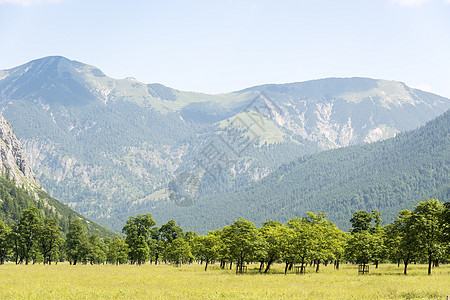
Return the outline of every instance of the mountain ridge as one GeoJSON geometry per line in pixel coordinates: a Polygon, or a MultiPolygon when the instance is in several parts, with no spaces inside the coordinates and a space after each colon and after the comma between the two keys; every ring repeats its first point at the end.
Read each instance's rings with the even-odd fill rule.
{"type": "Polygon", "coordinates": [[[107,76],[98,68],[61,57],[42,58],[9,70],[0,71],[0,109],[14,127],[25,148],[26,154],[41,183],[53,195],[80,213],[118,230],[127,217],[116,217],[123,213],[150,212],[158,203],[170,201],[164,193],[168,183],[181,172],[192,172],[202,180],[202,191],[209,193],[229,191],[264,178],[282,164],[301,156],[325,150],[387,139],[401,132],[416,128],[450,108],[449,99],[407,87],[404,83],[363,78],[332,78],[297,83],[259,86],[233,92],[213,95],[178,90],[159,84],[146,84],[133,79],[114,79],[107,76]],[[238,121],[247,123],[235,128],[246,138],[255,135],[253,143],[238,156],[227,153],[234,161],[218,180],[212,180],[196,161],[204,156],[205,150],[238,121]],[[262,127],[249,117],[264,105],[270,109],[257,117],[264,122],[262,127]]]}
{"type": "MultiPolygon", "coordinates": [[[[205,195],[192,207],[180,208],[170,214],[182,225],[198,229],[202,232],[207,232],[209,227],[218,228],[241,216],[259,225],[270,219],[284,222],[293,217],[299,217],[309,211],[326,213],[328,218],[344,230],[350,228],[349,220],[354,211],[364,210],[369,211],[375,209],[382,213],[382,219],[388,223],[394,220],[398,211],[412,208],[417,202],[429,198],[439,199],[442,203],[450,200],[450,110],[413,131],[402,133],[393,138],[366,145],[357,145],[338,149],[334,149],[300,157],[283,165],[261,180],[231,192],[217,195],[205,195]]],[[[156,211],[165,211],[168,205],[162,204],[156,211]]]]}

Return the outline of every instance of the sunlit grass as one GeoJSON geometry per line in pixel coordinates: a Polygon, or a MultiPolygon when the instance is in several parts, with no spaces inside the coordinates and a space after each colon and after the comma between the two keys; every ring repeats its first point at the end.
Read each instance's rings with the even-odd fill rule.
{"type": "Polygon", "coordinates": [[[337,271],[331,266],[321,266],[319,273],[315,273],[313,267],[308,267],[306,275],[296,275],[292,271],[285,277],[283,265],[276,265],[270,274],[258,274],[258,264],[249,265],[249,274],[235,275],[235,269],[220,270],[217,263],[205,272],[203,264],[184,265],[179,268],[168,265],[119,266],[109,265],[92,266],[88,265],[71,266],[66,263],[48,266],[40,265],[18,266],[9,263],[0,267],[0,299],[93,299],[103,298],[114,299],[163,299],[167,298],[182,299],[215,299],[219,298],[254,299],[268,298],[273,299],[431,299],[445,299],[450,293],[450,265],[444,265],[433,269],[433,275],[427,276],[427,265],[410,265],[408,276],[402,275],[402,266],[382,264],[378,269],[371,265],[370,275],[358,275],[357,265],[341,265],[341,270],[337,271]]]}

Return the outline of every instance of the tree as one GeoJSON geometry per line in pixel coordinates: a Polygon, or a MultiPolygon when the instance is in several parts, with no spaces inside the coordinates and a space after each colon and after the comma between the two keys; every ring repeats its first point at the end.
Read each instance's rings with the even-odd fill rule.
{"type": "Polygon", "coordinates": [[[378,268],[378,263],[387,257],[387,252],[385,242],[386,237],[385,228],[381,224],[381,220],[380,215],[382,214],[376,211],[373,211],[372,215],[374,215],[375,225],[368,230],[373,235],[373,248],[372,259],[375,264],[376,268],[378,268]]]}
{"type": "Polygon", "coordinates": [[[169,243],[176,239],[184,236],[181,227],[177,226],[174,220],[170,220],[167,224],[162,225],[160,229],[159,229],[161,237],[161,239],[169,243]]]}
{"type": "Polygon", "coordinates": [[[210,233],[205,236],[195,236],[194,241],[196,252],[195,250],[196,254],[201,260],[205,261],[205,271],[206,271],[209,263],[218,258],[220,246],[219,243],[219,236],[214,234],[210,233]]]}
{"type": "Polygon", "coordinates": [[[184,261],[187,260],[191,259],[193,257],[191,251],[191,249],[188,243],[181,237],[175,239],[170,243],[169,243],[165,250],[164,256],[169,260],[170,260],[176,264],[179,264],[184,261]]]}
{"type": "Polygon", "coordinates": [[[156,224],[150,213],[145,215],[139,215],[136,217],[131,217],[127,220],[125,225],[122,231],[126,236],[125,241],[129,247],[129,257],[133,265],[135,263],[139,265],[145,262],[149,254],[149,246],[148,242],[150,238],[152,233],[152,229],[156,224]]]}
{"type": "Polygon", "coordinates": [[[348,260],[353,261],[360,264],[366,265],[372,260],[374,252],[373,249],[376,242],[373,235],[369,231],[365,231],[357,232],[349,236],[347,242],[345,246],[345,256],[348,260]]]}
{"type": "Polygon", "coordinates": [[[384,230],[381,224],[381,213],[373,209],[371,213],[365,211],[361,211],[355,212],[350,220],[352,227],[350,231],[352,235],[359,233],[369,233],[371,237],[364,235],[360,235],[356,238],[352,238],[350,242],[356,242],[358,238],[366,238],[370,240],[371,246],[371,250],[370,257],[369,261],[374,261],[377,269],[379,262],[386,257],[386,251],[384,239],[384,230]],[[372,226],[372,220],[375,223],[372,226]]]}
{"type": "Polygon", "coordinates": [[[276,221],[271,220],[264,223],[260,230],[261,235],[265,242],[265,251],[266,255],[265,257],[266,267],[263,273],[267,273],[269,270],[271,265],[277,260],[281,258],[286,241],[287,237],[287,233],[288,229],[286,225],[276,221]]]}
{"type": "MultiPolygon", "coordinates": [[[[184,239],[189,245],[192,253],[193,252],[194,252],[195,249],[194,249],[196,245],[195,244],[194,239],[199,235],[193,231],[187,231],[184,235],[184,239]]],[[[194,256],[192,256],[190,260],[190,263],[192,263],[194,256]]]]}
{"type": "Polygon", "coordinates": [[[447,202],[443,204],[444,208],[441,219],[442,237],[442,242],[448,258],[450,255],[450,202],[447,202]]]}
{"type": "Polygon", "coordinates": [[[100,264],[105,262],[106,260],[106,246],[103,240],[96,234],[89,236],[89,245],[90,247],[88,255],[88,261],[92,264],[100,264]]]}
{"type": "Polygon", "coordinates": [[[223,227],[223,241],[227,244],[231,258],[237,262],[237,267],[238,269],[243,267],[244,262],[251,261],[257,252],[257,251],[261,249],[262,239],[257,228],[252,222],[239,218],[239,220],[235,220],[233,224],[223,227]]]}
{"type": "Polygon", "coordinates": [[[58,220],[53,218],[46,218],[43,220],[43,224],[40,228],[39,239],[38,245],[39,243],[39,248],[43,256],[43,260],[44,264],[51,264],[52,258],[57,260],[58,256],[59,248],[63,241],[61,237],[61,228],[58,224],[58,220]]]}
{"type": "Polygon", "coordinates": [[[326,263],[324,262],[336,260],[335,253],[339,253],[343,246],[343,234],[333,223],[328,221],[325,219],[326,215],[322,213],[315,214],[310,212],[306,216],[305,221],[310,223],[313,237],[312,241],[311,258],[316,261],[316,272],[319,272],[319,267],[321,262],[326,263]]]}
{"type": "Polygon", "coordinates": [[[11,232],[11,228],[6,224],[2,221],[0,221],[0,265],[4,264],[4,260],[5,261],[10,249],[10,240],[9,242],[11,232]]]}
{"type": "Polygon", "coordinates": [[[75,265],[79,262],[83,262],[86,261],[90,248],[87,232],[85,227],[80,219],[75,219],[77,220],[72,221],[69,227],[69,231],[68,231],[65,245],[67,257],[70,263],[71,264],[75,265]]]}
{"type": "Polygon", "coordinates": [[[16,230],[19,254],[19,258],[22,263],[23,259],[27,265],[30,260],[32,252],[38,241],[39,234],[41,230],[41,221],[37,215],[39,211],[36,207],[30,207],[22,212],[16,230]]]}
{"type": "Polygon", "coordinates": [[[289,249],[285,255],[290,260],[285,260],[286,264],[285,269],[285,274],[287,273],[288,263],[301,262],[301,272],[304,272],[305,265],[308,261],[312,259],[312,255],[314,244],[313,245],[314,238],[314,234],[312,226],[312,223],[307,220],[307,218],[297,218],[295,217],[287,222],[289,226],[293,229],[292,241],[290,243],[293,249],[289,249]]]}
{"type": "Polygon", "coordinates": [[[128,260],[128,254],[129,250],[128,246],[125,241],[117,237],[115,237],[113,241],[109,243],[109,248],[107,254],[107,261],[114,264],[123,264],[127,262],[128,260]]]}
{"type": "Polygon", "coordinates": [[[373,211],[372,214],[371,214],[366,211],[362,210],[363,211],[357,211],[353,213],[353,217],[350,219],[350,223],[352,223],[352,227],[349,232],[353,233],[362,232],[370,229],[372,223],[372,219],[379,217],[379,213],[377,211],[373,211]]]}
{"type": "Polygon", "coordinates": [[[393,223],[386,227],[387,244],[391,246],[390,249],[393,253],[392,256],[398,259],[403,260],[404,266],[404,274],[407,275],[407,266],[412,260],[417,258],[420,254],[419,241],[411,211],[407,210],[404,210],[399,213],[399,216],[393,223]]]}
{"type": "Polygon", "coordinates": [[[441,243],[443,235],[443,229],[440,222],[445,211],[444,206],[434,199],[427,199],[427,201],[419,202],[414,208],[412,217],[419,244],[420,249],[426,253],[428,260],[428,275],[431,275],[431,269],[433,260],[439,260],[439,253],[442,249],[442,245],[441,243]]]}
{"type": "Polygon", "coordinates": [[[319,270],[320,263],[334,260],[340,257],[343,250],[344,236],[343,232],[338,229],[333,223],[328,221],[325,219],[326,215],[322,213],[315,214],[310,212],[308,212],[306,217],[300,219],[296,218],[291,219],[288,223],[295,232],[294,243],[294,251],[296,258],[301,264],[301,269],[303,273],[305,263],[309,260],[314,260],[316,263],[316,272],[320,271],[319,270]]]}

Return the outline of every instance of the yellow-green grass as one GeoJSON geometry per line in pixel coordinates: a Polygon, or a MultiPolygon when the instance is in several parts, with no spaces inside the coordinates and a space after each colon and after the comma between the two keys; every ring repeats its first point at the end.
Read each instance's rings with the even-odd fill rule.
{"type": "Polygon", "coordinates": [[[308,267],[306,275],[296,275],[292,270],[286,277],[283,273],[284,265],[276,265],[270,274],[258,274],[258,264],[249,265],[249,274],[235,275],[235,269],[220,270],[217,264],[213,265],[205,272],[202,265],[195,264],[176,267],[169,265],[151,265],[147,264],[140,266],[123,265],[119,266],[109,265],[92,266],[88,265],[71,266],[65,262],[54,265],[16,265],[9,263],[0,266],[0,299],[7,299],[174,299],[220,299],[224,298],[241,299],[416,299],[445,299],[450,293],[450,264],[434,268],[431,276],[426,275],[427,265],[411,265],[407,276],[402,275],[402,268],[391,264],[383,264],[377,269],[371,266],[370,275],[358,275],[357,266],[343,264],[338,272],[331,266],[320,266],[319,273],[315,273],[313,267],[308,267]]]}

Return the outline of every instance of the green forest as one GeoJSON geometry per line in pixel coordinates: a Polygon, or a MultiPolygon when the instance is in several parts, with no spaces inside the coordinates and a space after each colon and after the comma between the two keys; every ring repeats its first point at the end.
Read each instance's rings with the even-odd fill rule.
{"type": "Polygon", "coordinates": [[[67,233],[69,229],[69,224],[74,220],[79,220],[87,229],[90,234],[97,234],[104,237],[113,237],[117,235],[104,227],[90,221],[78,213],[73,211],[66,205],[53,198],[42,190],[37,190],[33,193],[21,187],[17,186],[15,182],[10,179],[8,172],[0,177],[0,220],[9,226],[16,225],[19,221],[20,217],[23,212],[31,207],[37,208],[36,214],[39,219],[55,219],[62,232],[67,233]]]}
{"type": "Polygon", "coordinates": [[[229,193],[202,195],[194,206],[177,208],[170,204],[161,204],[170,215],[165,215],[166,219],[174,218],[184,227],[206,232],[212,227],[224,226],[239,215],[259,225],[268,219],[274,219],[285,222],[295,216],[302,215],[309,211],[322,211],[340,228],[347,230],[350,225],[349,219],[354,211],[367,210],[376,210],[382,213],[385,222],[393,222],[398,211],[412,208],[420,199],[435,198],[445,202],[449,201],[450,189],[449,171],[450,161],[450,110],[416,130],[399,134],[395,138],[361,146],[352,146],[300,157],[292,162],[283,165],[271,174],[257,182],[229,193]]]}
{"type": "Polygon", "coordinates": [[[206,272],[210,263],[219,262],[221,268],[236,267],[236,273],[246,273],[248,263],[259,263],[259,272],[269,273],[271,265],[275,263],[285,263],[285,274],[295,265],[297,273],[304,273],[307,264],[314,265],[316,272],[320,272],[320,265],[333,264],[337,270],[341,262],[357,263],[364,267],[372,262],[378,269],[378,264],[384,262],[393,262],[403,264],[405,276],[410,263],[428,263],[428,274],[432,274],[432,268],[450,260],[450,203],[441,203],[437,200],[428,199],[417,204],[413,210],[401,210],[393,222],[383,226],[380,212],[355,211],[349,221],[352,227],[349,232],[342,231],[334,223],[327,220],[325,214],[308,212],[304,217],[295,217],[284,223],[272,220],[266,221],[259,229],[251,222],[241,218],[228,225],[204,235],[199,235],[192,231],[185,232],[172,220],[159,227],[150,214],[136,216],[128,219],[123,228],[123,237],[108,238],[93,234],[89,234],[80,219],[72,220],[65,235],[57,219],[49,217],[39,218],[40,211],[35,207],[30,207],[22,211],[18,223],[11,226],[0,220],[0,265],[9,260],[19,264],[41,263],[48,264],[61,261],[69,261],[71,265],[82,264],[120,264],[169,263],[179,266],[196,261],[205,265],[206,272]]]}

